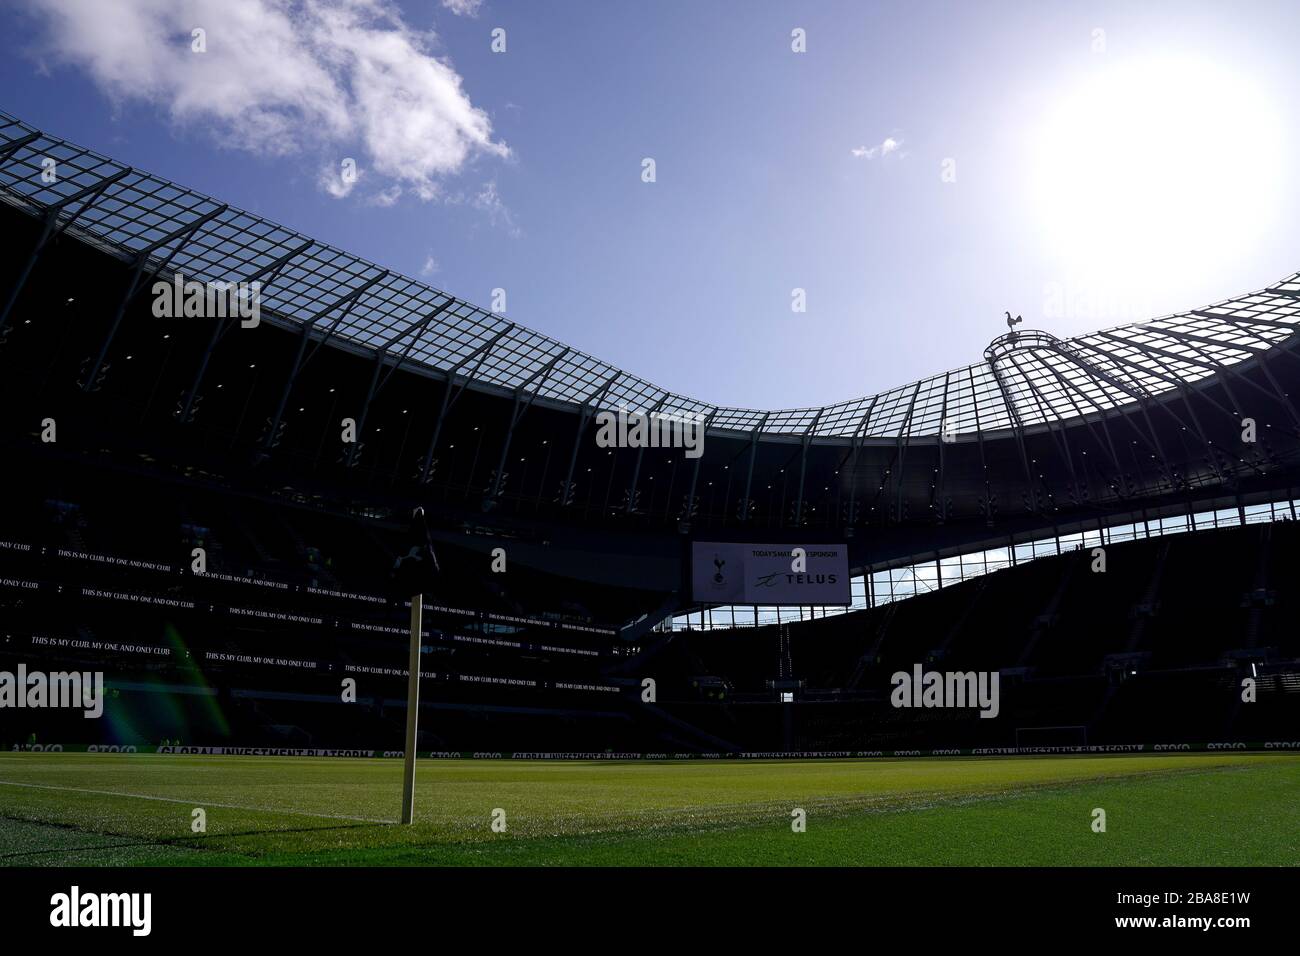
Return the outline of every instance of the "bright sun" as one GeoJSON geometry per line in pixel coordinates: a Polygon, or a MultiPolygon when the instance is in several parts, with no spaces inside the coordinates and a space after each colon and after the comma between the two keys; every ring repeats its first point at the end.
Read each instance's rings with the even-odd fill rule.
{"type": "Polygon", "coordinates": [[[1054,101],[1033,145],[1031,193],[1051,257],[1068,273],[1134,289],[1146,284],[1176,282],[1249,254],[1273,217],[1285,176],[1281,120],[1260,89],[1244,76],[1198,59],[1163,58],[1107,65],[1062,98],[1054,101]]]}

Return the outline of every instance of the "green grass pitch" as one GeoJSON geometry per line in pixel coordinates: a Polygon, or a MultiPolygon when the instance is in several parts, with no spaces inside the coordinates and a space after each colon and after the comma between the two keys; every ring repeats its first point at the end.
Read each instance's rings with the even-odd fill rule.
{"type": "Polygon", "coordinates": [[[424,760],[419,763],[415,826],[396,825],[401,789],[401,760],[0,753],[0,865],[982,865],[1300,865],[1300,755],[1208,754],[859,760],[594,761],[424,760]],[[791,832],[793,809],[807,811],[806,833],[791,832]],[[191,832],[193,809],[206,812],[206,833],[191,832]],[[1106,810],[1106,832],[1093,832],[1093,808],[1106,810]],[[497,809],[504,810],[506,832],[494,832],[490,821],[497,809]]]}

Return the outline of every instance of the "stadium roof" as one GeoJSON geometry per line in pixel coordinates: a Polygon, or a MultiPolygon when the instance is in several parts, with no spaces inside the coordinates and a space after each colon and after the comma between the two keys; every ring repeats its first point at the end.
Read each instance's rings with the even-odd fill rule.
{"type": "Polygon", "coordinates": [[[317,327],[367,353],[398,351],[413,365],[439,377],[457,376],[482,389],[534,395],[543,402],[707,418],[710,430],[829,439],[908,438],[955,434],[1027,428],[1123,407],[1217,374],[1233,377],[1232,367],[1289,339],[1300,327],[1300,273],[1260,291],[1195,310],[1062,340],[1040,331],[1012,332],[993,341],[982,361],[878,394],[822,407],[766,411],[717,406],[676,394],[508,319],[267,220],[40,131],[0,111],[0,198],[123,260],[209,282],[262,281],[262,313],[281,325],[317,327]],[[58,178],[46,183],[42,162],[54,159],[58,178]]]}

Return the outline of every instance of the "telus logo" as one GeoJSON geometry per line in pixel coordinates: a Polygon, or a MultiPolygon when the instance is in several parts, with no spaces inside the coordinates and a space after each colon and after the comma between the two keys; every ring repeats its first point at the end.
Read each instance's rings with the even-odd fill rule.
{"type": "Polygon", "coordinates": [[[151,931],[151,893],[81,893],[78,886],[72,885],[70,893],[57,893],[52,896],[50,922],[53,927],[131,927],[135,937],[148,936],[151,931]]]}

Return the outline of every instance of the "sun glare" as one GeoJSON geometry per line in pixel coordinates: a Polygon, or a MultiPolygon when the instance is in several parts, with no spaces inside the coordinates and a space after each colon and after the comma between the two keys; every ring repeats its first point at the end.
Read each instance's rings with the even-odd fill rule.
{"type": "Polygon", "coordinates": [[[1031,192],[1048,252],[1067,273],[1135,290],[1145,285],[1185,280],[1254,250],[1272,218],[1283,182],[1282,122],[1263,91],[1246,76],[1199,59],[1161,58],[1107,65],[1053,103],[1033,145],[1031,192]]]}

